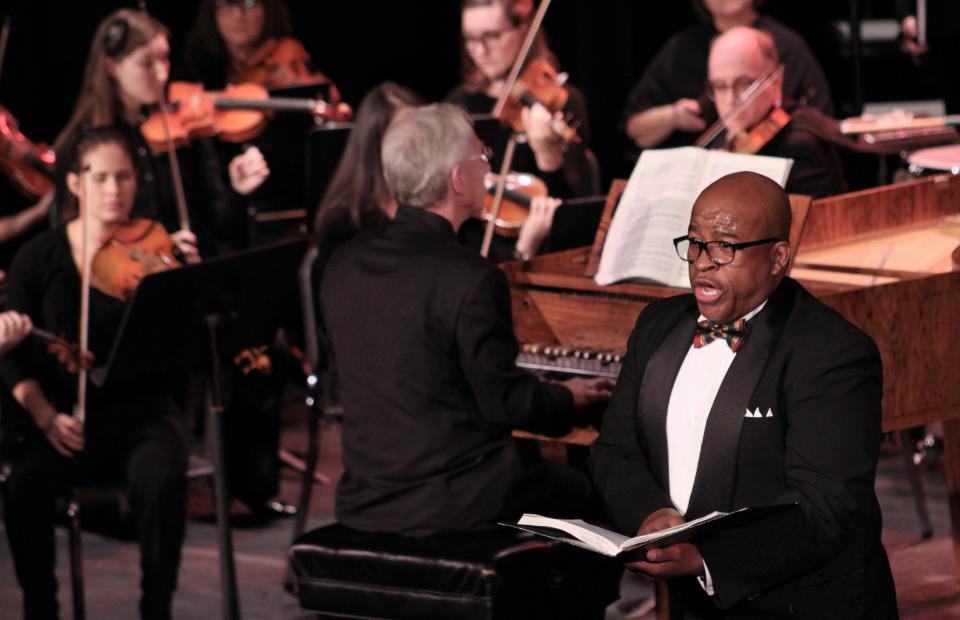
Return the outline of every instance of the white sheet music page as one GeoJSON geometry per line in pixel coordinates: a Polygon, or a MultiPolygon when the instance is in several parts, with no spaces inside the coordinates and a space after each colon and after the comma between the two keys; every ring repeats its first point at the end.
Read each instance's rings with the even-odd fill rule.
{"type": "Polygon", "coordinates": [[[707,151],[693,146],[672,149],[648,150],[643,152],[628,181],[608,231],[595,281],[602,286],[628,279],[644,280],[681,288],[689,287],[686,263],[678,258],[671,240],[686,233],[693,204],[702,189],[722,176],[739,171],[753,171],[768,177],[784,186],[793,160],[763,156],[735,154],[719,151],[707,151]]]}

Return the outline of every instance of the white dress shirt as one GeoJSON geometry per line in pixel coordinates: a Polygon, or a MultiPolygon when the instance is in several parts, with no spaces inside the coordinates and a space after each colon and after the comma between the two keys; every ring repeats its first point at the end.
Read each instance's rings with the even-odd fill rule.
{"type": "MultiPolygon", "coordinates": [[[[718,338],[709,344],[700,348],[694,348],[692,343],[679,370],[671,392],[667,410],[666,427],[668,458],[669,493],[677,510],[684,515],[687,511],[697,471],[706,422],[716,396],[735,355],[725,340],[718,338]]],[[[714,595],[714,590],[709,571],[704,562],[705,578],[697,578],[708,595],[714,595]]],[[[759,313],[765,302],[741,318],[748,320],[759,313]]],[[[706,319],[701,315],[698,320],[706,319]]]]}

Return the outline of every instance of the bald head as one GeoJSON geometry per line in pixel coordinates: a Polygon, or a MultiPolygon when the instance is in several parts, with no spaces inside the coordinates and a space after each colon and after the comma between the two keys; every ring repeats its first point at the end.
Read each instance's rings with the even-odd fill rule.
{"type": "Polygon", "coordinates": [[[776,65],[779,61],[779,55],[774,40],[769,33],[752,27],[740,26],[731,29],[715,37],[711,44],[710,55],[718,54],[724,56],[732,55],[745,56],[755,56],[765,65],[776,65]]]}
{"type": "Polygon", "coordinates": [[[725,32],[713,40],[708,61],[708,82],[720,117],[730,131],[749,130],[782,100],[782,76],[776,71],[753,96],[750,104],[737,110],[738,98],[759,78],[769,74],[779,65],[779,56],[773,38],[766,32],[748,27],[736,27],[725,32]]]}
{"type": "Polygon", "coordinates": [[[767,177],[753,172],[739,172],[722,177],[703,190],[693,207],[702,202],[733,207],[742,212],[742,217],[754,220],[757,226],[756,233],[765,238],[772,237],[788,241],[792,220],[792,213],[788,195],[780,185],[767,177]]]}
{"type": "Polygon", "coordinates": [[[714,255],[701,250],[689,266],[690,281],[701,313],[711,320],[726,322],[742,318],[769,298],[786,274],[790,256],[789,235],[791,223],[791,211],[788,197],[779,185],[765,176],[750,172],[739,172],[722,177],[703,190],[694,203],[688,233],[690,238],[709,244],[706,249],[713,249],[714,255]],[[721,252],[733,245],[735,249],[731,260],[724,260],[721,252]]]}

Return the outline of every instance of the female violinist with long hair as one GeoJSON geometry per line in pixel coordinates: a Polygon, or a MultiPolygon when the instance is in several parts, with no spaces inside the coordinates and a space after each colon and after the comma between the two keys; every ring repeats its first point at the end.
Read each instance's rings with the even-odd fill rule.
{"type": "MultiPolygon", "coordinates": [[[[392,82],[385,82],[370,90],[358,106],[354,124],[340,160],[322,199],[314,225],[316,239],[322,258],[328,257],[335,249],[360,232],[379,230],[396,213],[397,205],[389,193],[384,179],[381,158],[382,138],[391,121],[406,108],[423,105],[425,100],[409,89],[392,82]]],[[[558,205],[558,201],[543,196],[532,199],[529,216],[522,226],[516,239],[504,238],[493,246],[492,259],[498,262],[511,259],[514,252],[531,256],[536,254],[549,231],[551,218],[558,205]]],[[[467,245],[480,246],[475,237],[481,225],[476,220],[470,226],[464,226],[472,232],[464,235],[461,240],[467,245]]]]}
{"type": "MultiPolygon", "coordinates": [[[[73,483],[102,478],[125,480],[131,488],[138,529],[143,570],[141,615],[151,618],[169,618],[171,599],[175,587],[183,537],[188,442],[185,421],[173,398],[176,376],[152,376],[126,382],[121,386],[98,388],[88,382],[86,423],[71,415],[78,391],[76,370],[61,365],[35,339],[28,339],[0,360],[0,374],[17,402],[29,415],[13,458],[12,474],[4,486],[5,522],[18,580],[24,595],[25,618],[56,617],[57,609],[53,532],[56,500],[73,483]]],[[[137,174],[128,140],[118,129],[103,127],[79,133],[66,184],[78,203],[78,216],[31,239],[16,255],[10,272],[9,307],[28,316],[33,324],[74,343],[78,340],[84,241],[83,217],[87,218],[86,248],[96,248],[102,238],[129,223],[137,192],[137,174]]],[[[107,357],[124,309],[123,302],[94,289],[90,292],[89,329],[90,350],[97,360],[107,357]]],[[[188,257],[197,251],[183,238],[177,246],[188,257]]]]}
{"type": "Polygon", "coordinates": [[[319,207],[314,226],[320,251],[326,256],[344,242],[360,232],[379,230],[388,219],[392,219],[398,207],[390,195],[383,176],[380,149],[383,135],[387,127],[398,112],[406,108],[423,105],[425,101],[412,90],[392,82],[386,82],[370,90],[358,106],[356,117],[339,163],[331,178],[319,207]]]}
{"type": "MultiPolygon", "coordinates": [[[[132,145],[139,176],[133,215],[160,221],[169,230],[180,229],[172,171],[165,155],[153,155],[138,130],[146,109],[157,104],[169,75],[169,47],[167,30],[163,25],[139,11],[120,9],[107,16],[100,24],[93,38],[85,70],[82,89],[70,121],[54,143],[59,155],[55,175],[57,186],[53,223],[70,216],[74,201],[64,184],[66,173],[64,167],[79,131],[92,127],[115,127],[125,134],[132,145]]],[[[238,198],[225,185],[216,150],[209,139],[194,140],[192,147],[177,149],[191,227],[195,230],[204,254],[213,253],[216,239],[225,235],[239,216],[238,198]]],[[[230,186],[235,194],[248,195],[269,176],[269,170],[261,153],[255,147],[231,160],[228,169],[230,186]]]]}
{"type": "MultiPolygon", "coordinates": [[[[533,10],[532,0],[461,0],[461,23],[463,42],[462,83],[447,96],[446,100],[462,107],[472,114],[489,114],[495,105],[530,28],[533,10]]],[[[546,182],[550,195],[562,198],[597,193],[595,174],[586,154],[586,145],[589,139],[588,114],[582,94],[575,87],[565,85],[569,95],[563,110],[552,112],[540,104],[522,108],[522,117],[527,143],[518,145],[513,170],[536,174],[546,182]],[[574,127],[580,139],[580,144],[569,143],[557,132],[553,117],[562,118],[574,127]]],[[[557,61],[547,45],[543,30],[537,33],[526,64],[538,60],[557,70],[557,61]]],[[[502,144],[489,144],[494,150],[493,171],[498,170],[498,161],[503,153],[502,144]]]]}

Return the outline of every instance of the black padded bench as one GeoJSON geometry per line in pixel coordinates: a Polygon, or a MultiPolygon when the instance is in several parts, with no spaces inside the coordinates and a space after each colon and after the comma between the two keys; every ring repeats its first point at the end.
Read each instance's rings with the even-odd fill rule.
{"type": "Polygon", "coordinates": [[[617,597],[621,567],[610,559],[566,545],[540,540],[509,529],[480,533],[445,534],[421,539],[361,532],[336,524],[312,530],[295,540],[289,552],[301,606],[326,618],[415,618],[471,620],[562,618],[581,620],[602,619],[605,606],[617,597]]]}

